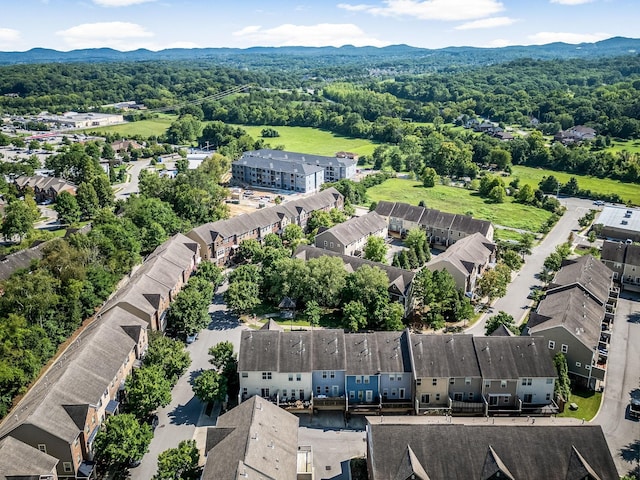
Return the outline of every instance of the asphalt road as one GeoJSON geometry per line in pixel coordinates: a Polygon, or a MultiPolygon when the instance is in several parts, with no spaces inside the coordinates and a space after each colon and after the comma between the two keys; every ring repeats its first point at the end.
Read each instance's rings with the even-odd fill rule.
{"type": "Polygon", "coordinates": [[[219,288],[209,311],[212,317],[212,321],[207,329],[201,331],[197,340],[192,344],[187,346],[192,362],[188,370],[178,381],[172,392],[172,402],[166,407],[158,410],[159,423],[149,448],[149,452],[143,457],[142,462],[138,467],[130,469],[130,478],[134,480],[148,480],[157,472],[157,459],[159,454],[168,449],[176,447],[180,441],[193,439],[198,433],[198,427],[204,427],[215,424],[215,416],[210,417],[203,414],[205,405],[199,400],[193,396],[191,382],[202,370],[210,368],[208,351],[210,347],[222,341],[231,341],[238,352],[240,340],[240,332],[244,329],[236,318],[228,312],[226,306],[222,300],[222,293],[226,288],[226,284],[219,288]]]}
{"type": "Polygon", "coordinates": [[[149,165],[149,160],[145,159],[129,163],[130,167],[127,172],[130,176],[130,182],[114,185],[115,188],[119,189],[115,195],[116,199],[129,197],[128,196],[139,191],[138,181],[140,172],[149,165]]]}
{"type": "Polygon", "coordinates": [[[620,475],[629,474],[635,467],[636,475],[640,472],[640,420],[629,417],[628,406],[630,397],[640,398],[640,295],[630,295],[623,292],[618,302],[611,341],[604,396],[600,411],[592,422],[601,425],[620,475]]]}
{"type": "Polygon", "coordinates": [[[578,221],[593,206],[591,201],[572,198],[560,198],[562,204],[568,208],[555,226],[538,245],[532,249],[532,254],[526,257],[526,261],[520,271],[515,274],[507,289],[507,294],[494,302],[492,309],[477,321],[474,325],[467,329],[465,333],[470,333],[477,336],[483,336],[485,332],[485,325],[488,318],[500,311],[504,311],[512,316],[518,324],[522,322],[527,314],[533,302],[527,298],[532,287],[543,285],[535,276],[542,270],[544,261],[549,254],[553,252],[556,246],[566,241],[571,233],[579,228],[578,221]]]}

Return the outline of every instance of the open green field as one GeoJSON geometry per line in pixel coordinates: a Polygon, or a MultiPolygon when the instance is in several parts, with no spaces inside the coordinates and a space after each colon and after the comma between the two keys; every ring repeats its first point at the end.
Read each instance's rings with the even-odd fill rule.
{"type": "MultiPolygon", "coordinates": [[[[624,201],[629,201],[636,205],[640,204],[640,185],[630,183],[626,183],[615,180],[598,178],[596,177],[572,174],[536,168],[520,166],[514,166],[511,177],[519,177],[522,184],[529,184],[533,187],[537,187],[543,177],[552,175],[562,183],[566,183],[572,176],[576,178],[581,189],[587,189],[599,193],[618,193],[624,201]]],[[[510,178],[505,180],[509,182],[510,178]]]]}
{"type": "Polygon", "coordinates": [[[164,114],[160,114],[155,118],[117,125],[85,129],[88,132],[96,132],[100,134],[109,133],[116,133],[126,137],[137,135],[147,138],[153,136],[158,136],[163,135],[171,124],[177,117],[176,115],[164,114]]]}
{"type": "Polygon", "coordinates": [[[625,150],[632,153],[640,154],[640,140],[629,140],[623,141],[613,140],[610,147],[609,146],[606,150],[614,152],[619,152],[625,150]]]}
{"type": "Polygon", "coordinates": [[[370,200],[375,201],[383,200],[409,203],[416,206],[423,199],[428,207],[452,213],[469,214],[475,217],[490,220],[493,224],[537,232],[545,221],[551,216],[550,212],[540,209],[511,202],[510,198],[503,204],[488,203],[475,192],[461,188],[439,185],[432,188],[426,188],[416,181],[396,178],[387,180],[381,184],[368,189],[367,193],[370,200]]]}
{"type": "Polygon", "coordinates": [[[516,231],[506,229],[496,228],[494,231],[494,240],[505,240],[519,242],[522,238],[522,234],[516,231]]]}
{"type": "Polygon", "coordinates": [[[284,145],[285,150],[302,153],[331,156],[340,151],[346,151],[356,153],[360,155],[371,155],[377,145],[369,140],[346,137],[337,135],[327,131],[309,127],[261,126],[234,125],[247,131],[249,135],[256,139],[261,138],[261,131],[265,128],[272,128],[278,131],[281,136],[274,138],[269,138],[263,139],[273,147],[277,145],[284,145]]]}

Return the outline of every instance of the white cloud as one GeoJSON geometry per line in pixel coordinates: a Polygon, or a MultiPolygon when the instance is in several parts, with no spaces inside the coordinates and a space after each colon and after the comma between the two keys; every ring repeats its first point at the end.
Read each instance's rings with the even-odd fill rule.
{"type": "Polygon", "coordinates": [[[387,44],[368,35],[357,26],[353,24],[332,24],[325,23],[313,25],[301,25],[285,24],[271,28],[263,28],[259,26],[252,26],[246,27],[233,33],[234,37],[246,39],[250,45],[286,46],[340,46],[348,44],[356,46],[383,46],[387,44]]]}
{"type": "Polygon", "coordinates": [[[575,5],[579,5],[593,2],[595,0],[550,0],[551,3],[554,3],[564,5],[571,5],[571,6],[575,5]]]}
{"type": "Polygon", "coordinates": [[[153,45],[146,40],[154,36],[154,34],[138,24],[126,22],[102,22],[98,23],[90,23],[78,25],[65,30],[56,32],[56,35],[61,36],[69,47],[73,49],[94,48],[108,47],[120,50],[134,50],[140,48],[147,48],[154,49],[153,45]]]}
{"type": "Polygon", "coordinates": [[[150,2],[157,1],[155,0],[93,0],[94,3],[100,6],[109,7],[123,7],[140,4],[150,2]]]}
{"type": "Polygon", "coordinates": [[[486,17],[505,10],[503,4],[497,0],[383,0],[384,6],[377,6],[366,4],[350,4],[340,3],[337,7],[354,12],[363,11],[377,16],[410,17],[425,20],[460,21],[486,17]]]}
{"type": "Polygon", "coordinates": [[[506,39],[504,39],[499,38],[491,41],[486,45],[483,47],[488,48],[499,48],[508,46],[513,44],[512,42],[506,39]]]}
{"type": "Polygon", "coordinates": [[[539,32],[535,34],[527,37],[531,40],[533,44],[545,44],[557,42],[562,42],[571,44],[586,43],[591,43],[610,38],[612,35],[608,33],[603,33],[601,32],[584,34],[563,32],[539,32]]]}
{"type": "Polygon", "coordinates": [[[476,29],[493,28],[507,26],[513,24],[519,20],[508,17],[492,17],[473,21],[462,24],[455,27],[456,30],[465,30],[476,29]]]}
{"type": "Polygon", "coordinates": [[[20,39],[20,33],[18,30],[7,28],[0,28],[0,42],[5,43],[12,42],[16,41],[20,39]]]}

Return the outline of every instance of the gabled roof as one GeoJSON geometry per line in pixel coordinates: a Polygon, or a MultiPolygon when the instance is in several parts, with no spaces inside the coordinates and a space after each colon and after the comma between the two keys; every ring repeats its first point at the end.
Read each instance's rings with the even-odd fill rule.
{"type": "Polygon", "coordinates": [[[406,480],[410,479],[415,480],[430,480],[423,467],[410,446],[407,446],[406,453],[401,459],[396,475],[391,480],[406,480]]]}
{"type": "Polygon", "coordinates": [[[384,331],[375,332],[377,340],[378,365],[381,373],[408,373],[412,372],[410,354],[408,344],[409,340],[408,333],[405,329],[404,331],[395,331],[390,332],[384,331]]]}
{"type": "Polygon", "coordinates": [[[508,328],[503,324],[500,324],[490,335],[490,336],[497,337],[511,337],[516,335],[508,328]]]}
{"type": "Polygon", "coordinates": [[[592,296],[587,293],[576,284],[565,289],[549,291],[545,297],[540,302],[536,311],[531,314],[527,326],[529,334],[534,335],[538,334],[543,335],[546,330],[559,327],[564,328],[591,350],[597,345],[600,337],[601,325],[605,311],[605,307],[597,302],[592,296]]]}
{"type": "Polygon", "coordinates": [[[541,378],[556,377],[557,373],[551,357],[548,352],[543,338],[523,336],[525,337],[472,337],[482,377],[486,379],[517,379],[525,377],[534,377],[541,378]]]}
{"type": "Polygon", "coordinates": [[[312,341],[312,332],[308,331],[292,331],[287,333],[281,332],[280,334],[278,368],[278,372],[286,373],[303,372],[310,372],[312,369],[312,360],[311,349],[313,348],[312,341]]]}
{"type": "Polygon", "coordinates": [[[470,275],[479,265],[484,265],[489,261],[495,250],[496,245],[480,233],[475,233],[457,241],[445,251],[434,257],[426,264],[426,268],[433,270],[439,269],[440,265],[445,262],[450,264],[465,276],[470,275]]]}
{"type": "Polygon", "coordinates": [[[354,217],[342,223],[328,229],[323,232],[316,235],[316,241],[321,240],[328,236],[332,236],[338,241],[344,245],[348,245],[381,230],[385,229],[387,225],[386,220],[375,212],[371,212],[359,217],[354,217]]]}
{"type": "Polygon", "coordinates": [[[580,453],[573,444],[571,450],[571,455],[566,479],[579,479],[600,480],[599,476],[580,453]]]}
{"type": "Polygon", "coordinates": [[[202,476],[202,480],[236,480],[240,479],[255,480],[295,480],[297,474],[298,418],[258,396],[254,396],[219,417],[216,427],[209,427],[207,434],[207,459],[202,476]]]}
{"type": "Polygon", "coordinates": [[[391,214],[396,204],[395,202],[381,201],[379,201],[376,206],[375,211],[375,212],[384,217],[389,217],[391,214]]]}
{"type": "Polygon", "coordinates": [[[480,377],[481,375],[471,335],[462,334],[450,335],[440,335],[412,334],[410,340],[416,378],[426,377],[445,378],[480,377]]]}
{"type": "Polygon", "coordinates": [[[372,375],[380,372],[380,365],[378,352],[379,350],[376,333],[353,333],[345,336],[346,353],[347,375],[372,375]]]}
{"type": "Polygon", "coordinates": [[[513,476],[492,447],[489,445],[487,452],[487,454],[480,478],[480,480],[491,480],[491,479],[503,476],[509,480],[516,480],[513,476]]]}
{"type": "Polygon", "coordinates": [[[339,329],[323,329],[313,331],[312,368],[315,370],[340,371],[346,370],[346,357],[345,334],[343,330],[339,329]]]}
{"type": "Polygon", "coordinates": [[[34,189],[36,188],[43,190],[53,189],[57,193],[58,193],[64,190],[70,190],[75,192],[76,186],[64,179],[56,177],[51,177],[39,176],[21,176],[15,179],[14,182],[19,188],[30,187],[34,189]]]}
{"type": "Polygon", "coordinates": [[[395,424],[375,421],[368,424],[370,459],[369,475],[372,480],[387,480],[396,478],[399,463],[405,460],[409,446],[430,480],[469,479],[481,479],[491,468],[518,480],[561,479],[585,479],[574,474],[587,470],[576,469],[574,448],[591,468],[592,473],[602,480],[618,480],[618,475],[614,462],[600,426],[590,425],[569,426],[547,425],[473,425],[451,424],[395,424]]]}
{"type": "Polygon", "coordinates": [[[51,475],[59,461],[55,458],[12,437],[6,437],[0,441],[0,480],[5,480],[10,477],[30,478],[51,475]]]}
{"type": "Polygon", "coordinates": [[[276,322],[276,321],[271,318],[259,329],[261,330],[282,331],[284,331],[283,327],[276,322]]]}
{"type": "Polygon", "coordinates": [[[550,287],[551,292],[555,288],[577,284],[594,297],[600,304],[606,304],[612,283],[613,271],[599,260],[591,255],[585,255],[575,260],[566,261],[556,275],[550,287]]]}
{"type": "Polygon", "coordinates": [[[82,430],[87,411],[90,405],[96,405],[137,343],[141,331],[146,328],[146,322],[118,307],[99,315],[94,322],[85,329],[54,364],[45,372],[40,380],[25,396],[11,414],[7,416],[0,428],[0,437],[6,436],[13,430],[23,424],[30,424],[70,443],[75,439],[82,430]]]}
{"type": "Polygon", "coordinates": [[[24,268],[28,268],[33,260],[40,260],[43,256],[43,249],[47,242],[42,242],[30,248],[13,253],[4,257],[0,262],[0,280],[6,280],[16,271],[24,268]]]}
{"type": "Polygon", "coordinates": [[[415,276],[414,272],[357,257],[339,254],[339,253],[308,245],[300,245],[293,254],[294,258],[299,258],[308,261],[314,258],[319,258],[323,256],[340,257],[344,263],[347,270],[351,272],[358,270],[361,266],[366,265],[379,268],[385,272],[389,281],[389,289],[398,294],[406,294],[415,276]]]}
{"type": "Polygon", "coordinates": [[[278,371],[279,367],[279,349],[280,335],[284,332],[268,330],[253,331],[249,330],[241,332],[240,347],[238,357],[238,371],[278,371]]]}

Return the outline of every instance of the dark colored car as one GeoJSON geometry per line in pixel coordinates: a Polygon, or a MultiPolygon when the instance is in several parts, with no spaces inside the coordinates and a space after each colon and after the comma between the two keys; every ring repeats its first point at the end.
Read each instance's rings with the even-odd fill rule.
{"type": "Polygon", "coordinates": [[[629,409],[629,415],[634,418],[640,418],[640,399],[633,398],[630,400],[629,409]]]}

